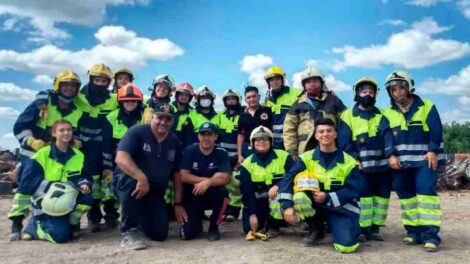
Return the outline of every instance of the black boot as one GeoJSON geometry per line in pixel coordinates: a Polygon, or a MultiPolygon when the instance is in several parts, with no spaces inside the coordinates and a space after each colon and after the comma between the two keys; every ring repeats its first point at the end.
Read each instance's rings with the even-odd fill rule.
{"type": "Polygon", "coordinates": [[[383,237],[379,234],[379,232],[380,226],[374,225],[372,225],[371,230],[371,240],[378,241],[384,241],[383,237]]]}
{"type": "Polygon", "coordinates": [[[113,199],[106,201],[102,204],[104,204],[103,208],[105,213],[104,217],[106,226],[107,229],[112,230],[110,229],[115,229],[119,224],[119,216],[120,216],[115,206],[116,201],[113,199]]]}
{"type": "Polygon", "coordinates": [[[21,235],[23,227],[23,223],[24,217],[22,216],[18,216],[16,217],[12,217],[10,218],[12,222],[11,229],[11,233],[8,240],[13,241],[21,240],[21,235]]]}
{"type": "Polygon", "coordinates": [[[220,240],[220,233],[218,227],[218,225],[212,225],[212,223],[209,227],[208,234],[208,240],[211,241],[215,241],[220,240]]]}
{"type": "Polygon", "coordinates": [[[302,242],[307,246],[312,246],[324,239],[325,235],[325,228],[323,222],[317,222],[312,219],[313,218],[308,218],[307,217],[306,222],[308,224],[309,230],[308,234],[302,239],[302,242]]]}

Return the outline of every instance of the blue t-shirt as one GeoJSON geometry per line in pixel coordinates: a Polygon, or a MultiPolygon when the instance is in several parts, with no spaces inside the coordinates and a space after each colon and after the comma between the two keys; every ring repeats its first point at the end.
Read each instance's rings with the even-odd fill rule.
{"type": "Polygon", "coordinates": [[[156,184],[162,188],[165,189],[168,183],[168,180],[173,178],[173,174],[178,170],[178,165],[180,161],[180,155],[179,142],[176,136],[170,132],[166,138],[162,142],[158,142],[151,130],[150,124],[143,125],[137,125],[130,128],[120,142],[117,149],[119,151],[124,151],[128,153],[136,164],[147,177],[150,183],[156,184]]]}
{"type": "Polygon", "coordinates": [[[215,147],[212,153],[208,155],[202,153],[199,148],[199,144],[193,144],[185,149],[182,156],[180,170],[188,170],[192,174],[201,177],[205,177],[209,178],[218,172],[230,173],[231,171],[227,152],[223,149],[215,147]]]}

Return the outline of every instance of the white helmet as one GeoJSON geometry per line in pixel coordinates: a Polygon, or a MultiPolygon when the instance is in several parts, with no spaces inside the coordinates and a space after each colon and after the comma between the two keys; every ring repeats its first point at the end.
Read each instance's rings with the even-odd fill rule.
{"type": "Polygon", "coordinates": [[[313,78],[318,78],[321,80],[322,84],[322,90],[327,90],[327,88],[325,84],[325,80],[324,75],[317,67],[309,66],[308,68],[301,72],[301,79],[302,87],[304,87],[307,80],[313,78]]]}

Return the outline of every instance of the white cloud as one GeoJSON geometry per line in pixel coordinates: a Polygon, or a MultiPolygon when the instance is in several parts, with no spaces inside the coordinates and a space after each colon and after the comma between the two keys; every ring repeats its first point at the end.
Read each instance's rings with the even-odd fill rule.
{"type": "Polygon", "coordinates": [[[35,82],[41,84],[52,84],[53,82],[53,78],[49,77],[51,76],[45,75],[38,75],[32,80],[35,82]]]}
{"type": "Polygon", "coordinates": [[[460,10],[464,16],[468,19],[470,19],[470,0],[461,0],[457,2],[457,5],[460,10]]]}
{"type": "Polygon", "coordinates": [[[149,60],[167,60],[176,56],[180,56],[185,52],[182,48],[167,39],[153,39],[138,37],[135,32],[126,29],[120,26],[104,26],[98,30],[95,36],[99,43],[95,46],[89,49],[84,49],[73,51],[59,48],[53,45],[46,45],[28,52],[23,53],[11,50],[0,50],[0,70],[13,70],[31,73],[35,75],[42,75],[42,77],[36,77],[36,80],[45,80],[45,76],[49,76],[51,79],[60,71],[67,68],[73,69],[76,73],[85,73],[91,65],[102,62],[105,63],[113,69],[124,65],[134,69],[145,66],[149,60]]]}
{"type": "Polygon", "coordinates": [[[376,68],[382,65],[389,64],[406,68],[421,68],[443,62],[461,58],[470,54],[470,44],[448,39],[435,39],[433,36],[442,32],[450,30],[452,27],[441,27],[431,18],[426,18],[412,24],[411,28],[405,30],[390,36],[386,44],[380,45],[373,45],[363,48],[358,48],[348,45],[341,48],[333,48],[332,52],[343,55],[342,61],[338,61],[332,68],[336,71],[343,70],[348,67],[376,68]]]}
{"type": "MultiPolygon", "coordinates": [[[[420,85],[417,88],[417,90],[427,93],[434,93],[450,95],[463,96],[470,97],[470,64],[458,72],[457,74],[449,76],[447,79],[433,79],[433,78],[426,80],[420,85]]],[[[460,102],[469,103],[468,98],[460,102]]]]}
{"type": "Polygon", "coordinates": [[[453,123],[451,122],[463,123],[470,122],[470,110],[460,109],[454,109],[449,111],[441,113],[440,112],[441,121],[444,123],[453,123]]]}
{"type": "Polygon", "coordinates": [[[260,54],[255,55],[248,55],[243,58],[240,62],[240,70],[249,74],[249,84],[257,87],[260,89],[266,88],[266,82],[264,79],[264,74],[268,67],[273,65],[273,61],[272,57],[266,55],[260,54]]]}
{"type": "Polygon", "coordinates": [[[407,23],[402,20],[400,20],[396,19],[396,20],[389,19],[387,20],[383,20],[378,24],[383,25],[400,26],[405,26],[406,24],[407,23]]]}
{"type": "Polygon", "coordinates": [[[24,21],[34,28],[34,29],[27,32],[30,41],[43,42],[47,42],[54,40],[66,39],[70,37],[70,34],[64,30],[57,27],[58,23],[65,23],[82,25],[87,26],[93,26],[101,24],[106,16],[106,7],[109,5],[117,6],[118,5],[127,5],[148,4],[150,0],[84,0],[80,1],[70,0],[2,0],[0,4],[0,15],[8,15],[15,19],[15,22],[11,21],[5,26],[5,22],[3,28],[7,30],[9,25],[15,24],[20,20],[24,21]]]}
{"type": "Polygon", "coordinates": [[[36,92],[32,90],[24,88],[22,88],[12,83],[0,83],[0,101],[5,101],[9,102],[14,101],[28,101],[26,102],[32,101],[35,97],[36,92]]]}
{"type": "Polygon", "coordinates": [[[429,7],[435,5],[440,2],[448,2],[451,0],[411,0],[407,2],[407,4],[412,5],[423,7],[429,7]]]}
{"type": "Polygon", "coordinates": [[[17,147],[19,147],[18,141],[16,139],[13,134],[14,133],[7,133],[1,136],[0,137],[0,150],[2,150],[7,149],[12,150],[17,147]]]}
{"type": "Polygon", "coordinates": [[[14,119],[18,117],[20,113],[19,111],[11,107],[0,107],[0,116],[3,118],[14,119]]]}

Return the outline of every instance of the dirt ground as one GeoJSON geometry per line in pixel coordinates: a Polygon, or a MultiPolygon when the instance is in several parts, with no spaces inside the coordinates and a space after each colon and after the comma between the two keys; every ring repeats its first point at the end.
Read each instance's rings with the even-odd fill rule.
{"type": "MultiPolygon", "coordinates": [[[[92,234],[88,230],[84,230],[81,238],[64,245],[56,245],[42,241],[24,241],[8,242],[8,236],[11,222],[4,216],[0,221],[0,263],[116,263],[273,263],[289,263],[290,261],[298,263],[448,263],[468,263],[470,256],[470,191],[463,192],[449,192],[441,193],[443,216],[443,226],[441,232],[443,241],[439,253],[427,253],[423,251],[422,246],[404,246],[401,241],[404,232],[399,219],[399,210],[397,197],[393,194],[387,228],[382,229],[386,242],[367,242],[362,244],[358,254],[339,254],[332,248],[331,237],[327,237],[320,245],[313,247],[305,247],[300,242],[302,231],[291,228],[283,229],[283,236],[266,242],[259,241],[245,242],[241,234],[241,225],[240,221],[224,224],[221,228],[222,240],[218,242],[208,242],[204,235],[193,241],[180,241],[177,236],[177,224],[172,223],[168,240],[164,242],[158,242],[146,241],[149,247],[142,251],[131,251],[119,247],[120,237],[118,230],[92,234]]],[[[10,205],[10,199],[0,199],[0,215],[6,216],[10,205]]],[[[86,228],[85,221],[81,228],[86,228]]]]}

